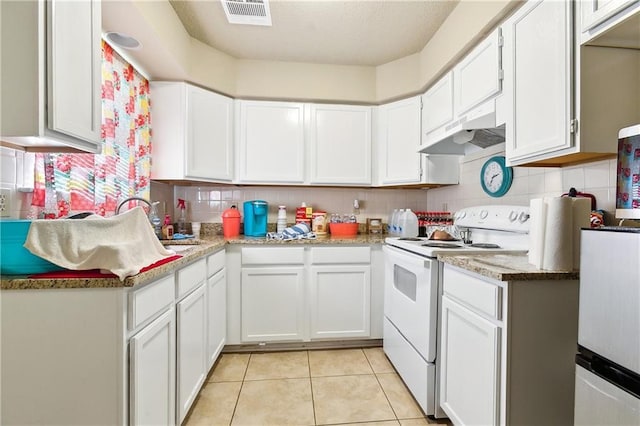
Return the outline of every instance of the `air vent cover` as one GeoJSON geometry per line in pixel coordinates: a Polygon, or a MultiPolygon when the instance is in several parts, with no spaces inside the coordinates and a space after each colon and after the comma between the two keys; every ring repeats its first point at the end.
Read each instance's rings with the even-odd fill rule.
{"type": "Polygon", "coordinates": [[[268,0],[221,0],[225,13],[229,23],[234,24],[272,26],[268,0]]]}

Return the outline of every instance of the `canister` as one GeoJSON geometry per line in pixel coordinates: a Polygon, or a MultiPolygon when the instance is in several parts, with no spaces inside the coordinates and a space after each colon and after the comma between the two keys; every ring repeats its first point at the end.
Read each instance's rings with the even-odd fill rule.
{"type": "Polygon", "coordinates": [[[222,214],[223,230],[223,234],[224,238],[234,238],[239,236],[240,230],[240,222],[241,216],[238,210],[235,205],[229,209],[225,210],[222,214]]]}

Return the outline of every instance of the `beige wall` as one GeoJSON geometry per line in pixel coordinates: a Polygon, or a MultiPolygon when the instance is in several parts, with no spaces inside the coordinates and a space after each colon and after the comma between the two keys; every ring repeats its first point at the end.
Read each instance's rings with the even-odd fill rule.
{"type": "Polygon", "coordinates": [[[482,37],[519,3],[512,0],[480,1],[476,0],[462,0],[427,45],[420,52],[377,67],[332,65],[250,60],[239,60],[194,40],[187,34],[168,1],[121,0],[103,2],[103,30],[128,33],[142,41],[144,47],[140,51],[120,52],[147,76],[154,80],[184,80],[235,97],[366,103],[376,104],[421,93],[482,37]]]}

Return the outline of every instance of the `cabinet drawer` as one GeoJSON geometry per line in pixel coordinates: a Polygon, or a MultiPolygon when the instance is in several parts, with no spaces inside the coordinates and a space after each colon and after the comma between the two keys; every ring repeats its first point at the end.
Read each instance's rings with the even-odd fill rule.
{"type": "Polygon", "coordinates": [[[180,299],[190,292],[206,279],[207,270],[206,261],[205,259],[201,259],[181,269],[177,273],[177,298],[180,299]]]}
{"type": "Polygon", "coordinates": [[[242,248],[241,254],[243,266],[248,264],[257,265],[288,264],[304,264],[304,247],[264,247],[258,248],[254,247],[252,248],[242,248]]]}
{"type": "Polygon", "coordinates": [[[212,276],[225,267],[226,257],[225,250],[221,250],[207,257],[207,278],[212,276]]]}
{"type": "Polygon", "coordinates": [[[311,248],[311,264],[338,264],[361,263],[365,263],[369,264],[371,259],[370,251],[370,247],[318,247],[314,248],[311,248]]]}
{"type": "Polygon", "coordinates": [[[128,326],[129,330],[133,330],[165,309],[173,303],[175,295],[175,282],[173,274],[143,287],[139,290],[133,291],[129,295],[128,326]]]}
{"type": "Polygon", "coordinates": [[[445,294],[461,302],[471,308],[480,313],[501,321],[502,288],[494,284],[490,283],[479,277],[467,274],[445,265],[443,290],[445,294]]]}

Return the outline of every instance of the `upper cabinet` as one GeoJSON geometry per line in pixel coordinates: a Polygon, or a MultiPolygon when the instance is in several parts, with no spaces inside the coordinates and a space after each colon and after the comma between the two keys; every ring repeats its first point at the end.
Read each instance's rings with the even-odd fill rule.
{"type": "Polygon", "coordinates": [[[544,155],[573,146],[573,136],[575,129],[573,122],[572,83],[573,68],[571,26],[572,2],[558,2],[553,0],[529,1],[511,17],[503,26],[505,42],[504,56],[505,92],[511,107],[511,111],[506,128],[506,157],[513,166],[538,155],[544,155]]]}
{"type": "Polygon", "coordinates": [[[18,1],[2,2],[0,6],[1,24],[1,60],[2,64],[1,83],[2,98],[1,102],[0,133],[2,141],[19,146],[44,148],[53,151],[69,148],[87,152],[101,152],[101,3],[96,0],[77,2],[50,0],[46,1],[18,1]]]}
{"type": "MultiPolygon", "coordinates": [[[[427,155],[418,153],[421,141],[421,117],[422,103],[420,96],[378,106],[376,124],[377,134],[377,159],[378,181],[380,185],[435,184],[456,184],[459,180],[459,158],[455,156],[449,156],[427,155]]],[[[447,98],[452,101],[452,96],[447,98]]]]}
{"type": "Polygon", "coordinates": [[[232,182],[233,175],[233,99],[182,82],[151,82],[150,87],[150,94],[152,98],[153,155],[151,178],[159,180],[189,180],[209,182],[232,182]]]}
{"type": "Polygon", "coordinates": [[[497,28],[462,59],[457,65],[430,88],[423,96],[422,127],[422,142],[421,151],[432,154],[466,154],[468,145],[464,143],[466,138],[473,135],[471,131],[479,129],[493,129],[505,123],[498,122],[495,98],[501,93],[503,76],[501,64],[502,37],[500,28],[497,28]]]}
{"type": "Polygon", "coordinates": [[[584,22],[584,16],[594,11],[594,4],[604,7],[618,2],[559,2],[545,0],[528,2],[503,24],[505,44],[503,59],[505,74],[504,93],[508,107],[506,157],[509,165],[524,165],[559,166],[615,157],[617,150],[617,134],[619,129],[637,123],[640,118],[640,105],[637,94],[640,89],[640,2],[635,2],[627,8],[616,7],[612,14],[603,15],[590,34],[582,32],[591,25],[584,22]],[[591,12],[583,11],[586,6],[591,12]]]}
{"type": "Polygon", "coordinates": [[[638,6],[638,0],[583,0],[581,3],[581,11],[579,16],[581,17],[581,27],[582,32],[588,32],[593,31],[602,24],[606,24],[608,20],[620,12],[634,5],[638,6]]]}
{"type": "Polygon", "coordinates": [[[302,184],[305,179],[304,159],[305,155],[305,135],[304,104],[298,103],[254,101],[242,101],[237,101],[236,114],[237,120],[236,133],[237,131],[238,183],[249,183],[302,184]]]}
{"type": "Polygon", "coordinates": [[[309,147],[308,156],[310,184],[357,185],[371,185],[372,181],[371,162],[371,122],[372,108],[365,106],[343,105],[327,105],[311,104],[309,108],[309,147]]]}

